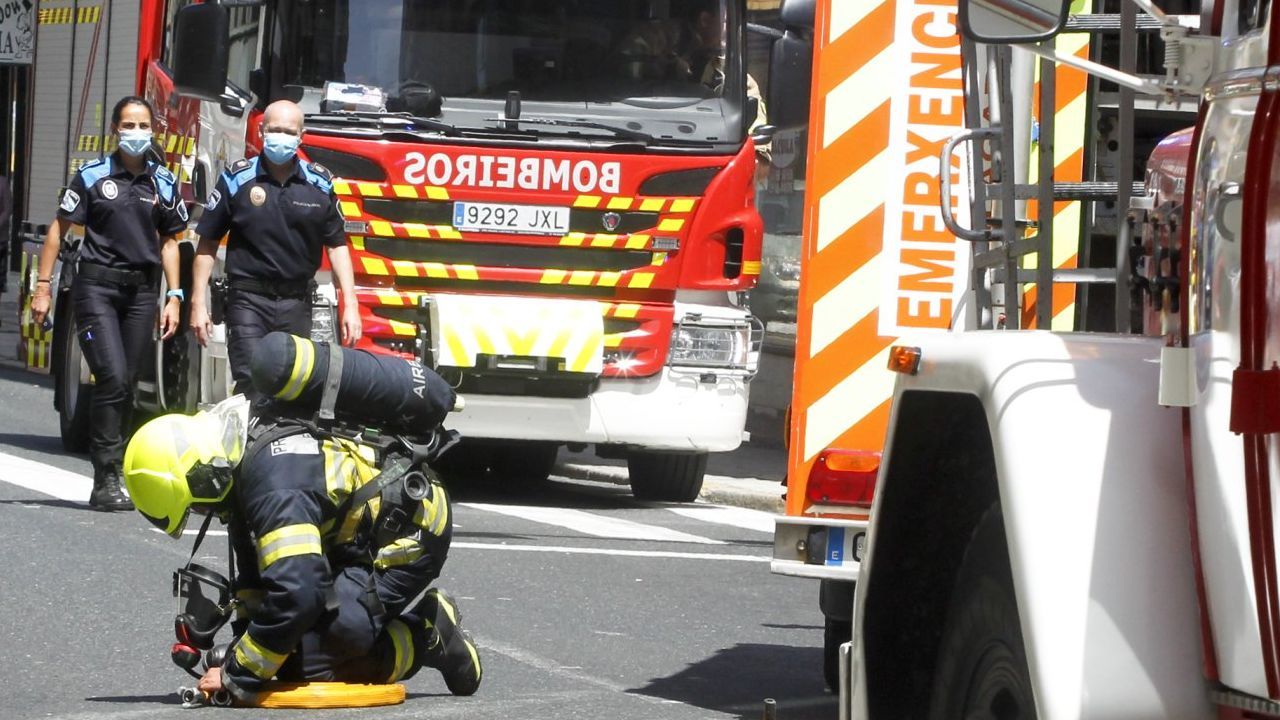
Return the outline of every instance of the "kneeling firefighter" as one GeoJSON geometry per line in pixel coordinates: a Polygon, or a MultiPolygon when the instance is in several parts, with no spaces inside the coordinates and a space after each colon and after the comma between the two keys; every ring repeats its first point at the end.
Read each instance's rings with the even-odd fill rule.
{"type": "Polygon", "coordinates": [[[454,695],[470,695],[478,689],[483,673],[475,642],[461,629],[458,606],[446,593],[427,587],[440,574],[450,544],[452,523],[448,496],[429,464],[457,438],[438,427],[457,399],[453,391],[438,375],[418,363],[332,346],[281,333],[267,334],[255,355],[252,379],[264,397],[276,398],[250,423],[248,402],[239,395],[193,416],[167,415],[149,422],[135,434],[124,457],[125,482],[140,513],[172,537],[181,537],[191,508],[208,515],[197,539],[197,547],[214,514],[229,525],[231,582],[191,561],[174,575],[174,592],[180,600],[174,661],[200,679],[198,689],[215,698],[224,688],[238,704],[250,704],[271,680],[388,683],[410,678],[422,665],[438,669],[454,695]],[[214,634],[235,614],[231,646],[214,648],[214,634]],[[196,672],[203,651],[205,671],[196,672]]]}

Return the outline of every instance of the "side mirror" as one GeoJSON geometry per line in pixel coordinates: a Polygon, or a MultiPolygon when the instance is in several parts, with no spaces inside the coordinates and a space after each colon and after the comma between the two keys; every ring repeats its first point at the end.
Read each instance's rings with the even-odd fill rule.
{"type": "Polygon", "coordinates": [[[780,10],[780,19],[784,25],[790,29],[796,29],[807,30],[811,35],[816,25],[815,17],[816,13],[816,0],[784,0],[780,10]]]}
{"type": "Polygon", "coordinates": [[[1031,43],[1051,38],[1060,32],[1065,24],[1070,4],[1069,0],[959,0],[959,26],[963,34],[974,41],[995,44],[1012,44],[1031,43]]]}
{"type": "Polygon", "coordinates": [[[786,29],[771,47],[767,105],[769,125],[775,128],[789,128],[807,125],[809,117],[813,55],[813,37],[815,26],[816,0],[783,0],[779,17],[786,29]]]}
{"type": "Polygon", "coordinates": [[[229,19],[225,8],[215,3],[207,2],[185,6],[177,12],[174,23],[174,52],[173,71],[175,88],[179,94],[221,103],[226,86],[229,52],[229,19]]]}
{"type": "Polygon", "coordinates": [[[219,99],[219,107],[224,114],[238,119],[243,117],[253,100],[253,96],[229,82],[219,99]]]}
{"type": "Polygon", "coordinates": [[[752,129],[751,139],[756,146],[758,146],[770,143],[776,133],[777,128],[773,125],[762,125],[752,129]]]}

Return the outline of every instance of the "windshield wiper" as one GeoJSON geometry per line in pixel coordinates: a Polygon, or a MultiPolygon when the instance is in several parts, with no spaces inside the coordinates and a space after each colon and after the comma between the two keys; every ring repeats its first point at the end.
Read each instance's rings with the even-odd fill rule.
{"type": "Polygon", "coordinates": [[[551,118],[521,116],[517,118],[500,117],[496,118],[486,118],[486,122],[497,123],[503,123],[505,128],[513,129],[522,124],[540,125],[594,129],[608,132],[619,138],[646,143],[651,143],[657,141],[652,135],[639,131],[597,122],[581,120],[570,120],[551,118]]]}
{"type": "Polygon", "coordinates": [[[405,113],[348,112],[347,111],[338,112],[313,114],[306,117],[308,122],[313,122],[363,126],[384,129],[398,129],[398,126],[408,125],[415,129],[433,131],[452,136],[460,135],[459,127],[437,119],[415,116],[405,113]]]}

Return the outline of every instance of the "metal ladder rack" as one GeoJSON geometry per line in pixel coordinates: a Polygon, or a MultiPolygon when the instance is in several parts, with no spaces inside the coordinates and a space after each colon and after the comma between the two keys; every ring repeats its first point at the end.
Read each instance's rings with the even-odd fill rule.
{"type": "MultiPolygon", "coordinates": [[[[1021,325],[1025,285],[1035,284],[1035,326],[1051,327],[1054,283],[1107,284],[1115,287],[1115,328],[1123,333],[1130,330],[1130,261],[1131,227],[1126,218],[1131,198],[1142,194],[1142,184],[1133,178],[1135,91],[1122,86],[1119,91],[1118,134],[1122,139],[1116,181],[1054,182],[1054,135],[1056,62],[1043,58],[1038,59],[1040,75],[1037,184],[1018,183],[1015,175],[1016,157],[1027,149],[1015,146],[1011,76],[1013,47],[1006,45],[985,46],[985,62],[980,64],[978,45],[968,39],[962,41],[966,131],[949,140],[943,151],[944,169],[958,145],[969,144],[969,212],[973,228],[960,227],[952,213],[948,173],[943,173],[942,212],[944,222],[954,235],[972,243],[970,286],[977,306],[977,326],[981,329],[1001,328],[1016,329],[1021,325]],[[1059,269],[1053,268],[1053,225],[1055,203],[1064,201],[1096,202],[1115,201],[1120,217],[1114,262],[1112,267],[1059,269]],[[1018,202],[1036,200],[1036,218],[1017,217],[1018,202]],[[980,101],[985,73],[990,121],[983,121],[980,101]],[[980,155],[972,150],[985,144],[990,150],[989,181],[980,155]],[[1023,257],[1034,256],[1035,269],[1023,268],[1023,257]],[[994,203],[994,218],[987,210],[994,203]],[[999,287],[997,298],[991,289],[999,287]]],[[[1159,22],[1145,15],[1139,18],[1134,4],[1124,1],[1118,14],[1072,15],[1062,32],[1119,34],[1121,71],[1133,74],[1137,65],[1137,31],[1159,31],[1159,22]]]]}

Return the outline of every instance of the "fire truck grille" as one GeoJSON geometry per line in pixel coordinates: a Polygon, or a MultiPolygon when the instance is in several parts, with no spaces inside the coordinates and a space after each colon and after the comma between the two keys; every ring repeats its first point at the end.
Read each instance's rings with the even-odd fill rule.
{"type": "Polygon", "coordinates": [[[385,257],[418,262],[437,262],[447,264],[463,264],[487,267],[513,268],[610,271],[617,272],[640,268],[651,264],[652,256],[648,251],[622,251],[610,249],[515,245],[462,241],[407,240],[388,238],[367,237],[364,245],[368,251],[385,257]]]}
{"type": "MultiPolygon", "coordinates": [[[[364,198],[363,207],[365,213],[391,222],[408,223],[421,223],[431,225],[451,225],[453,215],[453,203],[448,201],[429,201],[364,198]]],[[[654,212],[634,212],[624,211],[616,212],[618,224],[614,227],[605,224],[603,217],[613,211],[575,208],[570,211],[569,228],[570,232],[628,234],[652,229],[658,224],[660,215],[654,212]]]]}

